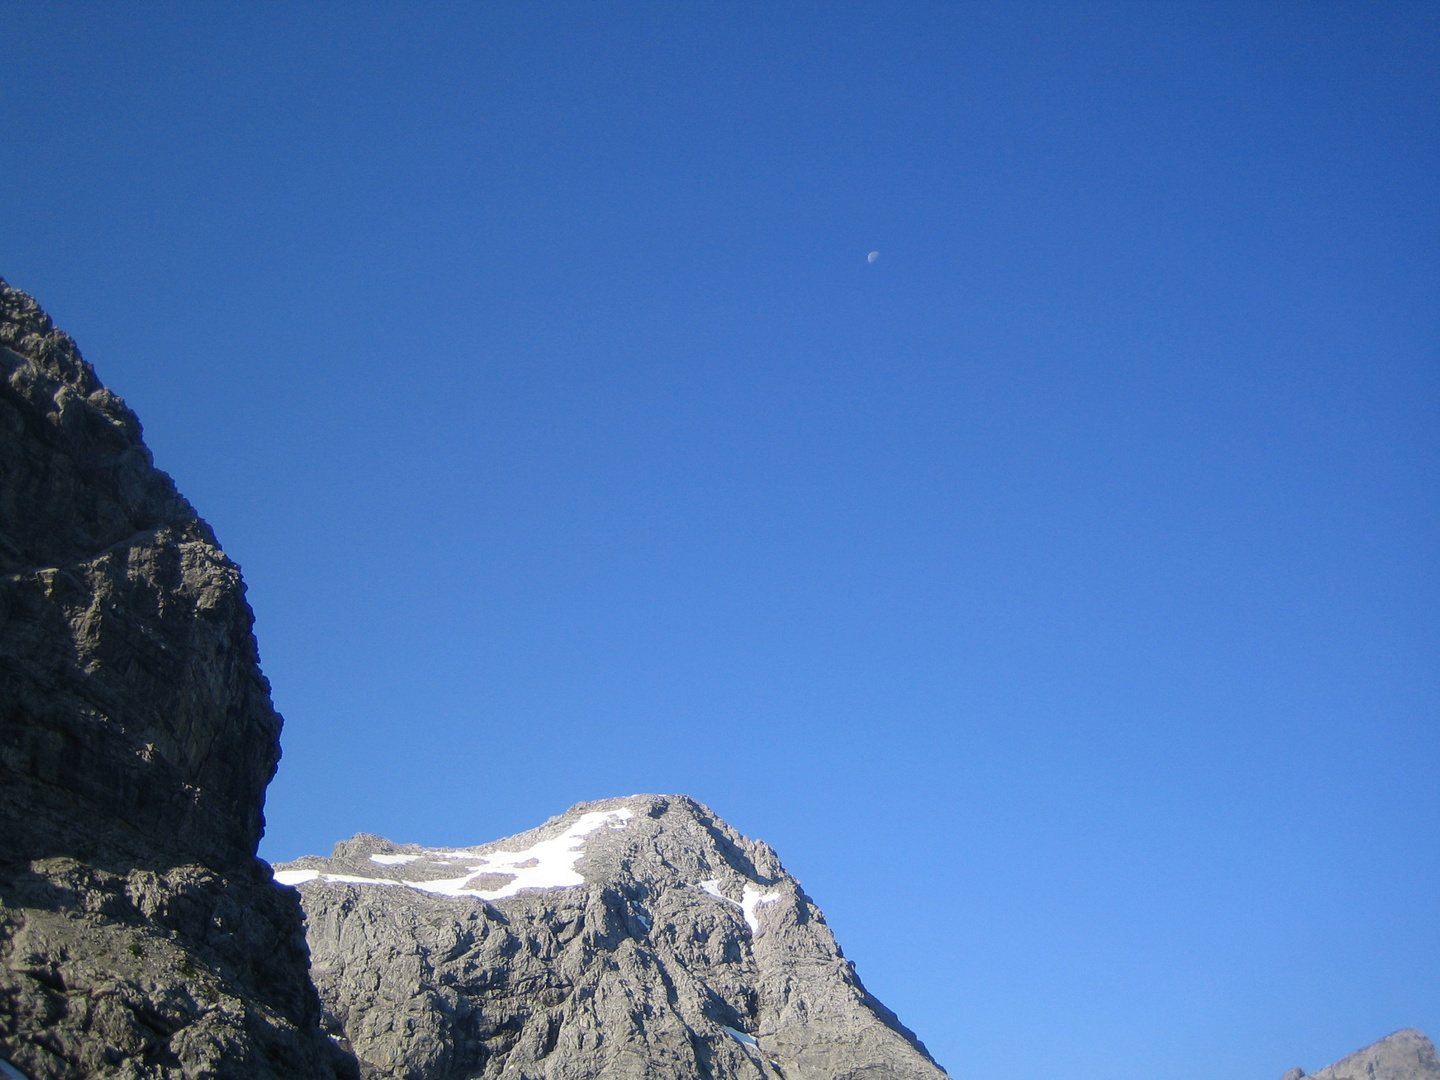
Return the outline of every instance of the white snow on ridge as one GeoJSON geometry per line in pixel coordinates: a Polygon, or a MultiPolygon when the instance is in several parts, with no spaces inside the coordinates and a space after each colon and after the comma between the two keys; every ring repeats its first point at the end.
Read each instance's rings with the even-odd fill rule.
{"type": "MultiPolygon", "coordinates": [[[[489,901],[507,898],[523,890],[565,887],[584,884],[584,878],[574,868],[583,854],[585,837],[605,825],[619,830],[635,815],[628,809],[583,814],[558,836],[541,841],[522,851],[498,851],[483,855],[467,852],[444,852],[436,855],[448,859],[464,858],[478,860],[466,866],[466,873],[458,877],[427,881],[369,878],[326,873],[308,869],[279,871],[275,875],[276,882],[292,886],[315,880],[331,883],[348,883],[404,886],[441,895],[470,896],[489,901]],[[487,890],[469,887],[474,878],[493,874],[511,876],[511,880],[497,889],[487,890]]],[[[409,862],[418,857],[370,856],[377,863],[409,862]]]]}
{"type": "Polygon", "coordinates": [[[293,886],[308,881],[320,879],[327,882],[344,883],[357,883],[391,885],[403,884],[392,879],[380,879],[348,875],[327,874],[311,869],[276,871],[273,876],[278,883],[293,886]]]}
{"type": "Polygon", "coordinates": [[[748,1046],[758,1048],[758,1043],[754,1036],[734,1028],[727,1025],[721,1024],[722,1029],[739,1042],[748,1046]]]}
{"type": "Polygon", "coordinates": [[[480,857],[484,862],[468,867],[465,875],[450,879],[422,882],[405,882],[415,888],[444,895],[472,895],[487,900],[504,899],[524,889],[564,887],[584,884],[584,877],[573,869],[582,855],[586,836],[607,824],[612,828],[624,828],[624,822],[634,817],[630,810],[623,809],[583,814],[561,835],[518,852],[498,851],[480,857]],[[493,892],[469,888],[468,882],[484,874],[514,874],[513,880],[493,892]]]}
{"type": "Polygon", "coordinates": [[[744,918],[753,935],[758,934],[760,927],[756,911],[759,905],[776,901],[782,899],[782,894],[777,892],[764,893],[755,884],[747,882],[744,886],[742,901],[735,901],[726,896],[719,890],[719,878],[700,883],[700,888],[708,894],[725,902],[741,908],[744,918]]]}
{"type": "Polygon", "coordinates": [[[756,911],[759,905],[773,902],[781,899],[781,894],[777,892],[763,893],[759,888],[747,882],[744,887],[743,896],[740,906],[746,921],[750,927],[753,935],[760,930],[756,911]]]}
{"type": "Polygon", "coordinates": [[[369,857],[370,861],[384,865],[402,865],[419,860],[422,856],[418,854],[371,854],[369,857]]]}
{"type": "Polygon", "coordinates": [[[318,871],[305,869],[298,870],[285,870],[275,871],[273,875],[275,882],[292,887],[308,881],[317,879],[321,876],[318,871]]]}

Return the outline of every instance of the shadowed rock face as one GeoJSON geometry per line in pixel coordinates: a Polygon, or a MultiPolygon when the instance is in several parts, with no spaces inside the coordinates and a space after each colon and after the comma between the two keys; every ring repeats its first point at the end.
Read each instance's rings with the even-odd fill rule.
{"type": "Polygon", "coordinates": [[[97,380],[93,370],[27,295],[4,286],[0,296],[0,562],[0,661],[4,666],[4,798],[10,836],[24,835],[28,855],[77,855],[96,842],[163,846],[219,867],[249,863],[263,828],[263,793],[278,760],[279,719],[261,675],[239,571],[166,474],[154,468],[134,414],[97,380]]]}
{"type": "Polygon", "coordinates": [[[337,846],[331,858],[308,857],[277,869],[277,879],[297,885],[305,906],[316,981],[333,1031],[349,1040],[368,1077],[580,1080],[584,1078],[745,1078],[777,1080],[943,1080],[944,1074],[892,1013],[867,993],[817,910],[768,846],[737,834],[705,807],[683,796],[635,796],[579,805],[530,833],[460,851],[429,850],[362,834],[337,846]]]}
{"type": "MultiPolygon", "coordinates": [[[[1311,1080],[1440,1080],[1440,1062],[1435,1047],[1427,1037],[1413,1029],[1403,1029],[1311,1075],[1311,1080]]],[[[1297,1068],[1287,1073],[1285,1080],[1297,1080],[1306,1075],[1297,1068]]]]}
{"type": "Polygon", "coordinates": [[[275,886],[254,853],[263,827],[263,795],[278,758],[279,721],[260,670],[239,571],[143,445],[139,423],[29,296],[0,282],[0,968],[0,1053],[33,1077],[313,1077],[333,1074],[336,1058],[317,1027],[318,1005],[306,976],[306,955],[294,893],[275,886]]]}

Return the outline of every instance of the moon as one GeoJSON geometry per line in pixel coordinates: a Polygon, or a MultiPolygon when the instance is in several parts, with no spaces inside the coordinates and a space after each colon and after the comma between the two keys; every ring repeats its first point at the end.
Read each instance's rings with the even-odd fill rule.
{"type": "Polygon", "coordinates": [[[879,251],[870,251],[867,256],[867,262],[872,264],[876,262],[880,256],[879,251]]]}

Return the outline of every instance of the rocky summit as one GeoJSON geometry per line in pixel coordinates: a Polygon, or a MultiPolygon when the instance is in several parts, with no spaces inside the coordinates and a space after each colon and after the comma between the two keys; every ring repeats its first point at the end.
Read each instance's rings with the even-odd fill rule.
{"type": "Polygon", "coordinates": [[[368,1078],[548,1080],[711,1078],[715,1080],[941,1080],[945,1075],[910,1031],[866,990],[813,903],[767,845],[741,836],[704,806],[684,796],[644,795],[585,803],[519,836],[461,849],[431,849],[362,834],[337,845],[330,858],[307,857],[277,868],[276,879],[298,887],[306,913],[315,979],[333,1035],[347,1041],[368,1078]]]}
{"type": "MultiPolygon", "coordinates": [[[[1309,1076],[1313,1080],[1440,1080],[1440,1062],[1435,1047],[1427,1037],[1413,1029],[1403,1029],[1309,1076]]],[[[1286,1073],[1282,1080],[1300,1080],[1307,1075],[1298,1067],[1286,1073]]]]}
{"type": "Polygon", "coordinates": [[[0,1073],[40,1078],[314,1078],[354,1070],[319,1030],[319,1003],[307,977],[301,914],[292,891],[276,886],[255,854],[263,823],[263,796],[278,759],[280,722],[261,674],[240,572],[166,474],[154,467],[137,419],[30,297],[0,281],[0,970],[0,1073]]]}

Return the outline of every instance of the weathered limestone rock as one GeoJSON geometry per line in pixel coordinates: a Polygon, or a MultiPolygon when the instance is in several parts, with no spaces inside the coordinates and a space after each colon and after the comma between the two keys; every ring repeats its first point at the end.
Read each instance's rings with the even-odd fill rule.
{"type": "Polygon", "coordinates": [[[263,795],[278,758],[279,721],[260,670],[239,570],[221,551],[211,531],[152,462],[137,420],[29,296],[0,282],[0,1056],[33,1078],[323,1077],[346,1065],[320,1032],[295,893],[276,886],[254,854],[263,826],[263,795]]]}
{"type": "MultiPolygon", "coordinates": [[[[1413,1029],[1402,1029],[1309,1076],[1311,1080],[1440,1080],[1440,1062],[1435,1047],[1427,1037],[1413,1029]]],[[[1306,1075],[1298,1068],[1288,1071],[1282,1080],[1298,1080],[1306,1075]]]]}
{"type": "Polygon", "coordinates": [[[460,851],[429,850],[363,834],[338,845],[330,858],[307,857],[277,869],[277,879],[297,885],[305,906],[315,979],[333,1032],[351,1044],[367,1077],[442,1080],[465,1077],[546,1080],[605,1078],[806,1080],[942,1080],[945,1075],[892,1013],[867,993],[818,911],[767,845],[740,836],[705,807],[683,796],[636,796],[579,805],[530,833],[460,851]]]}

